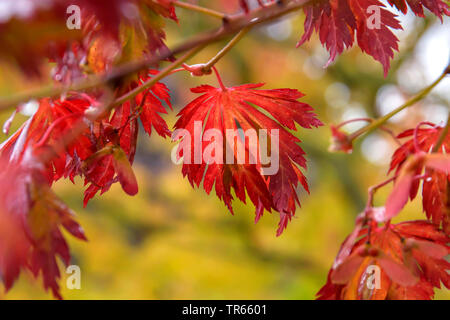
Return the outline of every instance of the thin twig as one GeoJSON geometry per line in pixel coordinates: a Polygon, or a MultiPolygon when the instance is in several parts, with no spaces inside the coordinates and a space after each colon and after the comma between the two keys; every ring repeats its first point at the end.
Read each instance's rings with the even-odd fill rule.
{"type": "Polygon", "coordinates": [[[196,5],[190,3],[179,1],[171,1],[171,2],[174,6],[193,11],[197,12],[217,18],[222,19],[226,18],[226,14],[207,8],[196,5]]]}
{"type": "Polygon", "coordinates": [[[390,183],[396,179],[396,176],[394,176],[374,186],[371,186],[368,190],[368,199],[366,207],[366,211],[370,210],[373,206],[373,203],[375,192],[379,189],[385,186],[390,183]]]}
{"type": "MultiPolygon", "coordinates": [[[[353,119],[347,120],[341,123],[336,126],[336,129],[338,129],[346,125],[354,122],[363,121],[370,123],[371,123],[375,120],[371,118],[355,118],[353,119]]],[[[389,134],[398,145],[401,145],[401,143],[392,130],[384,126],[382,126],[379,128],[389,134]]]]}
{"type": "Polygon", "coordinates": [[[212,67],[227,53],[248,33],[250,29],[250,27],[245,27],[234,37],[232,38],[222,50],[218,52],[216,56],[215,56],[203,66],[203,69],[205,73],[206,73],[210,72],[212,67]]]}
{"type": "Polygon", "coordinates": [[[366,126],[360,129],[353,133],[349,137],[350,141],[354,141],[356,139],[361,136],[369,133],[383,125],[386,122],[395,115],[401,111],[421,100],[428,95],[430,91],[440,83],[445,77],[448,73],[448,69],[442,73],[440,77],[427,87],[421,91],[402,105],[398,107],[384,116],[377,119],[370,123],[366,126]]]}

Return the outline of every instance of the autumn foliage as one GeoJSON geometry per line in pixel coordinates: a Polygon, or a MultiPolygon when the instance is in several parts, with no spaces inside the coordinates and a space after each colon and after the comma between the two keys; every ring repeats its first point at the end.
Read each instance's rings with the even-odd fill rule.
{"type": "MultiPolygon", "coordinates": [[[[3,169],[0,175],[0,274],[4,287],[9,291],[22,271],[29,270],[36,277],[42,276],[44,289],[50,289],[56,298],[60,298],[58,258],[67,266],[70,262],[70,252],[62,230],[81,240],[87,239],[73,212],[51,190],[57,180],[81,178],[84,183],[84,206],[94,197],[107,192],[114,183],[119,183],[126,194],[132,196],[138,193],[138,182],[132,168],[136,152],[139,127],[147,134],[188,144],[192,160],[208,150],[219,163],[187,162],[181,146],[176,155],[183,162],[181,173],[195,187],[202,187],[209,195],[213,190],[232,214],[235,199],[245,203],[248,198],[255,208],[255,222],[262,218],[264,211],[280,216],[276,236],[281,235],[300,207],[299,188],[310,192],[305,174],[307,162],[300,140],[293,133],[299,127],[312,130],[323,125],[311,106],[302,101],[305,94],[294,88],[264,89],[262,84],[225,85],[214,65],[188,66],[181,57],[181,52],[196,49],[199,44],[173,53],[165,44],[165,24],[169,19],[183,27],[175,12],[176,2],[171,0],[51,1],[44,7],[39,0],[33,0],[27,17],[15,14],[0,22],[0,59],[16,67],[29,77],[40,79],[51,77],[57,91],[38,96],[38,110],[0,146],[0,163],[3,169]],[[202,140],[200,150],[196,150],[194,143],[172,133],[163,116],[172,110],[170,89],[160,81],[170,72],[188,71],[195,76],[216,73],[218,86],[203,85],[190,90],[198,96],[178,113],[174,131],[184,130],[194,135],[197,123],[202,133],[212,128],[225,137],[227,130],[266,130],[269,136],[276,131],[279,136],[278,150],[267,150],[278,153],[278,171],[272,174],[265,174],[263,169],[269,165],[251,151],[262,149],[263,143],[259,137],[252,143],[238,135],[234,137],[237,147],[243,146],[245,162],[226,163],[226,145],[211,152],[209,142],[202,140]],[[70,4],[81,7],[81,29],[68,30],[66,9],[70,4]],[[46,74],[45,64],[49,61],[55,63],[51,74],[46,74]],[[36,28],[41,31],[39,40],[34,37],[36,28]],[[136,69],[132,63],[145,61],[136,69]]],[[[446,258],[450,251],[450,159],[447,153],[450,148],[449,124],[420,123],[395,137],[402,143],[393,154],[387,181],[371,189],[366,209],[357,218],[354,231],[344,241],[323,287],[318,294],[318,299],[432,299],[435,288],[450,287],[450,265],[446,258]],[[424,211],[423,220],[391,223],[407,202],[421,196],[424,211]],[[383,207],[373,207],[373,193],[390,182],[394,188],[383,207]],[[366,286],[370,275],[366,271],[375,265],[381,269],[381,288],[366,286]]],[[[391,9],[377,0],[330,0],[292,1],[257,1],[257,8],[239,0],[240,10],[236,16],[224,17],[221,32],[237,21],[242,24],[240,28],[252,27],[252,14],[279,15],[301,8],[304,13],[304,33],[297,46],[309,41],[315,32],[329,54],[328,65],[346,49],[355,45],[382,65],[386,76],[399,42],[392,30],[403,29],[396,15],[411,11],[419,18],[428,10],[441,20],[450,14],[449,6],[442,0],[388,0],[391,9]],[[377,9],[380,15],[379,27],[373,27],[372,15],[377,9]]],[[[331,126],[334,151],[351,152],[353,142],[358,136],[347,135],[336,126],[331,126]]],[[[12,105],[2,101],[1,105],[21,111],[24,100],[12,105]]],[[[4,131],[8,133],[12,118],[5,123],[4,131]]]]}

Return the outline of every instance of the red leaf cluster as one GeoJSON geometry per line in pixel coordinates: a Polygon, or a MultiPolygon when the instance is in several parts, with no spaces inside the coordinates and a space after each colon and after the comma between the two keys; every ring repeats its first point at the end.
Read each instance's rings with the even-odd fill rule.
{"type": "MultiPolygon", "coordinates": [[[[361,50],[371,56],[382,64],[386,76],[390,66],[390,61],[394,55],[394,50],[398,50],[398,40],[391,30],[402,29],[395,15],[391,12],[378,0],[318,0],[304,8],[306,16],[303,35],[297,46],[301,45],[310,39],[313,32],[317,32],[321,42],[331,54],[327,65],[334,61],[337,55],[341,54],[345,49],[353,46],[355,35],[357,43],[361,50]]],[[[445,3],[440,0],[429,0],[423,1],[407,0],[408,4],[416,15],[423,17],[423,6],[442,19],[442,15],[449,15],[450,11],[445,3]]],[[[408,10],[404,0],[388,1],[404,13],[408,10]]]]}
{"type": "MultiPolygon", "coordinates": [[[[161,136],[166,137],[170,132],[160,114],[166,112],[163,101],[170,105],[168,88],[159,82],[149,89],[144,90],[133,99],[116,108],[111,117],[91,119],[101,106],[99,100],[86,94],[72,95],[63,100],[42,99],[36,112],[19,130],[0,146],[0,159],[4,169],[0,177],[0,223],[0,270],[5,286],[8,290],[18,276],[21,269],[29,269],[36,276],[42,273],[45,289],[50,288],[56,298],[61,298],[57,282],[60,275],[56,260],[58,255],[67,266],[70,260],[69,248],[60,231],[62,227],[77,238],[85,239],[83,232],[74,220],[72,211],[51,192],[50,187],[53,182],[63,177],[73,180],[77,176],[84,177],[85,184],[89,185],[85,192],[84,205],[99,191],[106,192],[114,182],[120,182],[124,191],[133,196],[138,190],[136,178],[131,167],[135,155],[139,118],[146,132],[150,135],[153,127],[161,136]],[[67,144],[59,145],[67,139],[67,144]]],[[[147,81],[157,71],[152,71],[140,77],[141,82],[147,81]]],[[[133,90],[139,83],[133,82],[127,90],[133,90]]]]}
{"type": "Polygon", "coordinates": [[[398,135],[398,139],[410,138],[397,149],[393,155],[389,172],[394,171],[396,176],[379,185],[384,186],[390,181],[395,181],[393,190],[387,199],[385,207],[373,208],[371,197],[364,213],[359,216],[354,230],[343,243],[332,268],[329,273],[327,283],[318,293],[320,299],[431,299],[434,294],[433,288],[440,288],[441,282],[450,289],[450,264],[446,259],[450,251],[449,224],[450,211],[449,190],[450,157],[447,153],[450,147],[450,134],[443,128],[430,123],[421,123],[414,129],[408,130],[398,135]],[[429,221],[415,221],[405,222],[394,225],[389,221],[401,211],[409,199],[413,200],[417,195],[422,181],[422,199],[423,207],[429,221]],[[420,128],[425,125],[431,128],[420,128]]]}

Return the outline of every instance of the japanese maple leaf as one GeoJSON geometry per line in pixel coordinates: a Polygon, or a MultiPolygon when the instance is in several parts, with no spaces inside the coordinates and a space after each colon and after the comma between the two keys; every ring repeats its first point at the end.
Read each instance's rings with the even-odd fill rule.
{"type": "Polygon", "coordinates": [[[349,48],[353,45],[354,39],[354,34],[356,33],[357,42],[362,51],[370,55],[382,64],[384,69],[384,74],[387,75],[391,60],[394,54],[394,50],[398,50],[398,40],[390,29],[401,29],[401,26],[394,14],[384,8],[383,4],[377,0],[320,0],[304,8],[306,16],[304,28],[305,28],[304,34],[296,46],[299,46],[309,40],[314,30],[318,33],[321,42],[331,54],[327,65],[334,61],[337,55],[343,52],[344,48],[349,48]],[[379,9],[380,17],[379,26],[373,26],[368,22],[374,22],[372,16],[375,13],[368,9],[376,7],[379,9]]]}
{"type": "Polygon", "coordinates": [[[246,202],[246,192],[256,208],[256,221],[260,218],[265,208],[269,212],[273,209],[281,213],[277,234],[280,235],[295,212],[296,203],[299,204],[296,189],[299,182],[308,191],[306,179],[299,167],[306,169],[305,153],[298,144],[301,141],[286,129],[296,130],[296,123],[305,128],[317,127],[321,125],[309,105],[297,101],[304,95],[295,89],[258,90],[264,84],[249,84],[240,86],[227,88],[223,87],[217,88],[207,85],[191,89],[192,92],[203,94],[180,111],[178,120],[175,125],[174,140],[183,138],[178,149],[178,155],[183,158],[183,175],[187,177],[191,184],[199,186],[202,181],[204,190],[209,194],[215,184],[216,195],[225,203],[229,210],[233,213],[231,188],[241,201],[246,202]],[[274,161],[263,161],[262,153],[279,157],[274,161]],[[262,137],[257,135],[262,132],[266,133],[267,140],[265,145],[262,137]],[[275,167],[279,168],[273,172],[268,172],[275,167]],[[279,145],[275,144],[278,137],[279,145]],[[201,135],[197,142],[197,135],[201,135]]]}
{"type": "Polygon", "coordinates": [[[353,243],[345,242],[332,269],[329,273],[327,283],[318,293],[319,299],[340,299],[375,300],[432,299],[434,293],[433,288],[441,288],[441,281],[448,289],[450,285],[450,265],[445,258],[450,251],[449,240],[448,236],[431,223],[419,220],[380,227],[373,224],[370,238],[367,234],[367,228],[357,231],[358,241],[352,238],[353,243]],[[373,270],[379,270],[379,287],[373,286],[373,270]],[[343,255],[343,250],[348,253],[343,255]],[[346,247],[351,248],[348,252],[346,247]]]}
{"type": "MultiPolygon", "coordinates": [[[[171,132],[168,127],[165,121],[161,116],[161,114],[167,114],[167,111],[162,102],[163,102],[172,109],[172,105],[170,99],[170,92],[168,88],[165,84],[158,82],[150,88],[145,90],[137,95],[135,99],[136,104],[138,107],[139,118],[146,133],[150,136],[152,132],[152,127],[163,138],[170,136],[171,132]]],[[[139,79],[139,83],[137,84],[144,83],[159,72],[155,70],[149,70],[148,74],[141,75],[139,79]]]]}
{"type": "Polygon", "coordinates": [[[5,287],[9,289],[18,276],[21,269],[29,269],[37,277],[42,274],[44,289],[50,289],[55,297],[61,298],[57,281],[61,277],[57,262],[58,255],[67,267],[70,263],[70,255],[68,246],[61,232],[62,228],[81,240],[86,240],[83,230],[74,219],[74,214],[50,189],[50,185],[45,173],[45,167],[34,157],[30,148],[22,149],[21,145],[17,143],[11,157],[2,156],[0,160],[4,169],[0,175],[0,221],[7,223],[0,228],[5,231],[0,237],[0,271],[5,287]],[[9,230],[3,229],[7,227],[13,228],[9,230]],[[19,153],[18,157],[14,156],[19,153]]]}
{"type": "MultiPolygon", "coordinates": [[[[448,235],[450,232],[450,208],[449,201],[450,177],[448,172],[444,172],[443,168],[438,168],[430,166],[425,166],[422,193],[422,200],[423,208],[428,218],[438,225],[441,225],[448,235]]],[[[419,152],[432,152],[444,128],[436,126],[432,128],[421,128],[408,130],[398,135],[399,139],[412,137],[396,150],[392,157],[390,171],[395,170],[398,174],[406,162],[408,157],[419,152]],[[416,137],[413,136],[416,131],[416,137]]],[[[410,200],[414,199],[418,191],[420,184],[420,180],[411,181],[409,188],[410,200]]],[[[447,134],[440,147],[437,154],[446,154],[450,147],[450,134],[447,134]]],[[[418,175],[423,171],[423,166],[417,166],[415,174],[418,175]]]]}
{"type": "Polygon", "coordinates": [[[354,32],[356,29],[356,21],[347,0],[335,0],[331,1],[318,1],[305,7],[304,11],[306,16],[305,23],[305,31],[300,41],[298,42],[297,47],[309,40],[314,30],[319,33],[320,40],[326,47],[330,53],[330,57],[327,65],[335,60],[336,56],[344,51],[344,49],[352,46],[354,39],[354,32]]]}

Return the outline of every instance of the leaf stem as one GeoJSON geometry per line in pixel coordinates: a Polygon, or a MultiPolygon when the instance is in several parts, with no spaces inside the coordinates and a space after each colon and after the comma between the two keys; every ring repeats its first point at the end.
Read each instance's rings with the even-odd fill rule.
{"type": "Polygon", "coordinates": [[[387,114],[375,120],[364,127],[351,134],[349,137],[349,141],[353,141],[359,137],[369,133],[383,125],[386,122],[392,117],[397,114],[401,111],[421,100],[435,87],[443,80],[448,73],[448,67],[441,75],[440,77],[427,87],[425,88],[405,103],[387,114]]]}
{"type": "Polygon", "coordinates": [[[212,66],[212,70],[213,70],[218,80],[220,86],[223,91],[227,91],[227,89],[224,85],[220,75],[218,71],[215,66],[212,66]]]}
{"type": "Polygon", "coordinates": [[[371,243],[372,225],[371,220],[372,222],[373,216],[373,206],[374,196],[377,190],[387,185],[392,182],[396,179],[396,175],[374,186],[371,186],[368,190],[368,198],[366,206],[363,214],[364,218],[364,220],[363,225],[367,225],[368,227],[368,243],[371,243]]]}
{"type": "Polygon", "coordinates": [[[227,15],[218,11],[189,3],[181,1],[177,1],[175,0],[170,3],[177,7],[197,12],[216,18],[220,19],[224,19],[227,15]]]}
{"type": "Polygon", "coordinates": [[[350,123],[363,121],[365,122],[369,122],[369,123],[373,121],[373,119],[364,117],[365,118],[355,118],[347,120],[336,125],[336,129],[338,129],[350,123]]]}
{"type": "Polygon", "coordinates": [[[385,186],[390,183],[396,179],[396,176],[394,176],[374,186],[371,186],[368,190],[368,199],[366,209],[366,211],[371,209],[373,207],[373,203],[375,192],[379,189],[385,186]]]}

